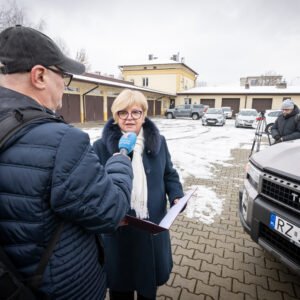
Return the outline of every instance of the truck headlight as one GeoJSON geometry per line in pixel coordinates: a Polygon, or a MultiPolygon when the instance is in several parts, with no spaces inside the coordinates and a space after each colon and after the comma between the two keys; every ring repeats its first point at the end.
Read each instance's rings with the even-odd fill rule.
{"type": "Polygon", "coordinates": [[[249,181],[254,188],[257,189],[258,187],[259,180],[261,175],[261,171],[258,170],[254,165],[249,162],[248,163],[246,167],[247,175],[249,181]]]}

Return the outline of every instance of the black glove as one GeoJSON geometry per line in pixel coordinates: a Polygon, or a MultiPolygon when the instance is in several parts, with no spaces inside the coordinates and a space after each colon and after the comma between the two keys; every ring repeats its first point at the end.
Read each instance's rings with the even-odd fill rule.
{"type": "Polygon", "coordinates": [[[277,135],[273,138],[277,141],[280,140],[281,136],[279,135],[277,135]]]}

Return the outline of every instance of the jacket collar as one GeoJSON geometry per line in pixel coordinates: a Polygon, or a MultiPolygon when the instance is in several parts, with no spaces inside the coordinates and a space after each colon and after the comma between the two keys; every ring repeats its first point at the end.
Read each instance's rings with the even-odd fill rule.
{"type": "MultiPolygon", "coordinates": [[[[143,126],[145,141],[145,152],[146,154],[155,156],[159,153],[161,145],[161,140],[158,128],[156,126],[150,119],[146,117],[143,126]]],[[[110,154],[112,154],[118,151],[118,144],[119,140],[122,135],[122,133],[118,125],[114,123],[113,118],[109,119],[104,128],[102,134],[102,140],[110,154]]]]}

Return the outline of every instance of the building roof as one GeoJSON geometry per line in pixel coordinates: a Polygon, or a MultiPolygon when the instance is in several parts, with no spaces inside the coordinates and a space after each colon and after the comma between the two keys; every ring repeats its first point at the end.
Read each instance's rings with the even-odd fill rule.
{"type": "Polygon", "coordinates": [[[76,80],[84,82],[93,83],[99,85],[109,86],[119,88],[126,88],[134,90],[138,90],[142,92],[146,92],[167,96],[171,96],[175,98],[176,94],[169,93],[152,89],[141,87],[136,86],[126,81],[123,82],[125,83],[120,82],[121,80],[116,81],[108,79],[93,78],[93,77],[81,75],[75,75],[72,77],[76,80]]]}
{"type": "Polygon", "coordinates": [[[185,67],[191,71],[196,75],[198,75],[198,73],[188,66],[185,63],[176,61],[169,59],[153,59],[151,60],[150,60],[137,64],[124,65],[120,65],[119,68],[128,67],[138,66],[155,65],[181,65],[185,67]]]}
{"type": "Polygon", "coordinates": [[[254,94],[285,94],[283,95],[291,94],[295,95],[296,94],[300,94],[300,86],[289,86],[285,88],[278,88],[275,86],[251,86],[248,88],[243,87],[245,86],[227,86],[223,87],[219,86],[220,87],[198,87],[187,90],[180,92],[176,93],[179,95],[183,95],[204,94],[240,94],[244,95],[245,94],[249,95],[254,94]]]}

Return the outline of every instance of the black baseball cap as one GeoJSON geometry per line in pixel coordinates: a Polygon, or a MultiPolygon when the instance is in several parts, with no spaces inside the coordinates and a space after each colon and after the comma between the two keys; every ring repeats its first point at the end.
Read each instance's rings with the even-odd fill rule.
{"type": "Polygon", "coordinates": [[[32,28],[15,25],[17,26],[7,28],[0,33],[0,62],[3,66],[0,66],[0,73],[5,74],[9,74],[30,71],[35,65],[54,66],[65,72],[75,74],[82,74],[85,70],[85,66],[77,61],[67,57],[62,52],[52,39],[40,32],[32,28]]]}

